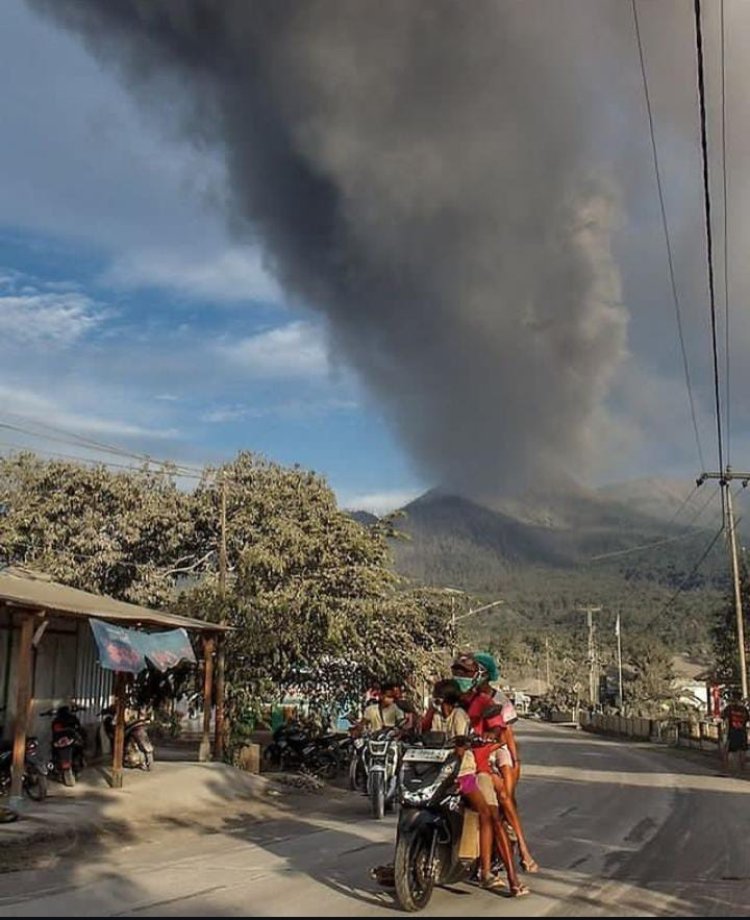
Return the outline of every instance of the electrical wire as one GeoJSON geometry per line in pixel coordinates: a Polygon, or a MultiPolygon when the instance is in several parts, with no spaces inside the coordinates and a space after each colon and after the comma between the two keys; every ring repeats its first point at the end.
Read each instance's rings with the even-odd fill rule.
{"type": "Polygon", "coordinates": [[[725,29],[724,0],[721,0],[721,19],[720,23],[721,35],[721,77],[722,146],[723,199],[724,287],[725,339],[725,368],[726,372],[725,389],[726,400],[725,417],[726,463],[730,464],[731,431],[730,424],[730,343],[729,298],[728,250],[728,210],[726,136],[726,78],[725,55],[725,29]]]}
{"type": "Polygon", "coordinates": [[[676,280],[672,247],[664,197],[655,133],[653,115],[636,0],[631,0],[635,32],[637,42],[650,135],[655,175],[667,256],[668,269],[678,334],[682,357],[683,368],[692,422],[701,471],[706,469],[699,431],[683,326],[680,302],[676,280]]]}
{"type": "MultiPolygon", "coordinates": [[[[713,374],[716,420],[719,469],[723,473],[725,468],[724,463],[719,365],[714,269],[708,153],[703,41],[701,13],[701,0],[694,0],[700,128],[700,138],[703,168],[703,184],[705,219],[706,251],[707,262],[713,362],[713,374]]],[[[722,494],[722,507],[726,518],[726,502],[722,494]]]]}
{"type": "MultiPolygon", "coordinates": [[[[631,547],[625,549],[597,555],[589,558],[590,562],[619,557],[689,539],[696,536],[695,530],[690,532],[631,547]]],[[[719,491],[719,489],[710,493],[708,499],[703,503],[684,526],[691,527],[716,497],[719,491]]],[[[696,487],[689,497],[691,497],[697,489],[696,487]]]]}

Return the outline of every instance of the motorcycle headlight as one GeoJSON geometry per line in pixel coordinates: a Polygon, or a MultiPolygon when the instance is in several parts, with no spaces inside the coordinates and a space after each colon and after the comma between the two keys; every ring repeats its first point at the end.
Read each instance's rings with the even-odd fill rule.
{"type": "Polygon", "coordinates": [[[401,799],[404,804],[409,805],[423,805],[431,801],[445,783],[454,777],[456,770],[456,763],[447,763],[443,765],[434,781],[429,786],[424,786],[416,790],[408,790],[401,784],[401,799]]]}

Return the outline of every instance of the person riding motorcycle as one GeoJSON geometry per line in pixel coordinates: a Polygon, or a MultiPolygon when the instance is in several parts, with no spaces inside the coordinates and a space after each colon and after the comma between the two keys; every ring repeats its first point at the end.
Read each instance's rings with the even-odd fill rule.
{"type": "Polygon", "coordinates": [[[489,771],[485,765],[482,770],[491,776],[500,807],[510,828],[510,836],[515,838],[518,844],[521,868],[530,873],[538,872],[538,864],[530,853],[515,802],[515,777],[521,772],[517,746],[512,730],[502,717],[502,712],[496,701],[496,692],[491,684],[499,679],[499,670],[493,656],[486,652],[460,655],[454,662],[452,669],[456,680],[465,687],[470,687],[463,698],[463,704],[466,709],[475,733],[490,740],[499,742],[495,751],[495,767],[489,771]]]}

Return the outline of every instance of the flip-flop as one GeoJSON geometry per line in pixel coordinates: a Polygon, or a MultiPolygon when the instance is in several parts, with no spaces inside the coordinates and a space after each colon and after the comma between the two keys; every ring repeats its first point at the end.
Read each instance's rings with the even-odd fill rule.
{"type": "Polygon", "coordinates": [[[479,884],[481,888],[492,891],[500,890],[505,888],[505,882],[498,876],[493,875],[481,880],[479,884]]]}
{"type": "Polygon", "coordinates": [[[509,897],[521,897],[525,896],[530,895],[531,892],[527,885],[522,884],[511,887],[509,897]]]}

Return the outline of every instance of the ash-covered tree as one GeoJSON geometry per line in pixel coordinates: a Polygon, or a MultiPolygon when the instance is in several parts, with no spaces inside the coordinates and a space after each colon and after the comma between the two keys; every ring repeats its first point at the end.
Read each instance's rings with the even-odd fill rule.
{"type": "Polygon", "coordinates": [[[171,601],[175,572],[190,566],[207,550],[197,543],[192,511],[192,496],[176,487],[172,470],[111,471],[103,466],[87,467],[73,462],[40,459],[29,452],[0,459],[0,558],[7,563],[22,564],[44,572],[67,585],[133,602],[160,607],[171,601]]]}
{"type": "Polygon", "coordinates": [[[181,595],[177,609],[189,614],[225,621],[234,628],[226,640],[227,694],[230,720],[292,692],[300,692],[321,709],[330,709],[356,699],[371,682],[391,675],[419,687],[424,677],[438,672],[450,641],[448,611],[439,592],[413,588],[406,591],[390,567],[387,525],[364,526],[338,509],[334,493],[321,477],[299,468],[284,468],[246,452],[205,481],[196,493],[196,526],[206,544],[215,540],[222,480],[226,493],[228,579],[223,597],[214,578],[181,595]]]}

